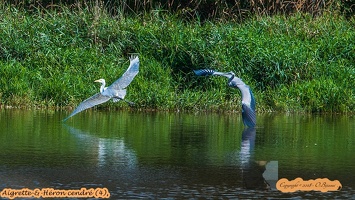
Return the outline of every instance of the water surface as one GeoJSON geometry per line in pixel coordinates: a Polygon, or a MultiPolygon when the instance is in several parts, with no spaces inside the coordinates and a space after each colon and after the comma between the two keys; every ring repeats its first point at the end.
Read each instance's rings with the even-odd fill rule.
{"type": "Polygon", "coordinates": [[[258,116],[258,123],[256,129],[244,129],[240,114],[221,114],[201,113],[197,114],[123,111],[106,112],[89,110],[70,119],[65,123],[60,122],[68,113],[64,112],[46,111],[0,110],[0,190],[7,188],[19,189],[24,188],[53,188],[58,189],[107,188],[113,199],[140,198],[208,198],[212,197],[229,198],[301,198],[355,198],[355,117],[350,115],[277,115],[271,114],[258,116]],[[327,178],[341,181],[342,190],[334,192],[305,192],[283,193],[275,189],[275,182],[281,178],[294,179],[298,177],[307,179],[327,178]]]}

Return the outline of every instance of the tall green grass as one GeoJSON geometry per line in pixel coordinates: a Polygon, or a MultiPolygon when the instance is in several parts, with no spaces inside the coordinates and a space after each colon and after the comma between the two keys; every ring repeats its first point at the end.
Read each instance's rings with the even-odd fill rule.
{"type": "MultiPolygon", "coordinates": [[[[192,69],[211,68],[221,71],[233,71],[252,87],[256,98],[258,111],[345,112],[354,111],[355,99],[354,85],[355,81],[355,21],[335,13],[324,13],[316,18],[311,14],[298,13],[293,15],[255,16],[241,23],[224,20],[183,20],[178,15],[162,10],[156,10],[133,16],[117,15],[113,17],[100,7],[83,6],[74,8],[64,7],[49,10],[41,8],[33,9],[31,12],[2,3],[0,11],[0,97],[1,104],[22,107],[74,107],[83,100],[98,91],[99,86],[92,81],[104,77],[109,84],[122,75],[129,65],[129,54],[140,54],[140,72],[129,87],[126,98],[135,102],[137,109],[236,111],[240,110],[240,94],[238,90],[228,88],[225,79],[216,77],[197,77],[192,73],[192,69]]],[[[128,108],[124,103],[110,103],[99,106],[103,108],[128,108]]]]}
{"type": "Polygon", "coordinates": [[[72,0],[68,1],[56,0],[43,0],[7,1],[1,0],[10,3],[15,6],[24,8],[31,11],[38,7],[53,9],[58,9],[58,4],[71,8],[89,7],[97,11],[97,8],[103,9],[111,15],[146,14],[156,10],[164,10],[175,14],[184,19],[190,19],[213,20],[217,19],[222,20],[243,21],[254,15],[265,15],[269,16],[277,14],[290,14],[300,12],[308,13],[314,16],[320,15],[325,11],[338,11],[349,17],[355,14],[354,6],[355,4],[352,0],[314,0],[310,1],[300,0],[279,0],[275,1],[267,0],[184,0],[177,1],[173,0],[96,0],[84,1],[72,0]]]}

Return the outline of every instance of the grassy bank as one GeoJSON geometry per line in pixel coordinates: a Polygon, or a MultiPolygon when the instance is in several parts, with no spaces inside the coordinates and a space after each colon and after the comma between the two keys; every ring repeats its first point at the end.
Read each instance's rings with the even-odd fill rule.
{"type": "MultiPolygon", "coordinates": [[[[327,13],[314,17],[309,14],[282,15],[253,17],[240,23],[227,20],[201,21],[197,18],[191,21],[182,20],[178,16],[165,11],[157,10],[133,16],[118,15],[113,17],[98,7],[83,7],[71,9],[59,6],[56,10],[36,9],[30,12],[10,6],[0,5],[0,104],[20,107],[72,107],[99,90],[99,86],[92,81],[103,77],[110,84],[123,73],[129,65],[128,58],[131,53],[139,54],[141,62],[140,73],[128,88],[127,99],[135,102],[138,109],[185,110],[240,110],[240,91],[226,87],[226,79],[215,77],[195,77],[191,70],[201,68],[211,68],[221,71],[233,71],[251,86],[256,97],[258,111],[346,112],[355,110],[355,18],[345,19],[341,14],[327,13]]],[[[110,103],[99,106],[103,108],[127,108],[125,103],[110,103]]]]}

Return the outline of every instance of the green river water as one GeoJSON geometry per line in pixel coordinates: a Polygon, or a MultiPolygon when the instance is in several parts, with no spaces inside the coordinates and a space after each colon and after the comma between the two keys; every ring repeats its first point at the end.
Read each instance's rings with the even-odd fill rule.
{"type": "Polygon", "coordinates": [[[19,189],[28,188],[29,190],[51,188],[58,190],[72,190],[106,188],[111,199],[214,199],[273,198],[297,199],[302,198],[355,199],[355,116],[349,115],[259,114],[256,129],[246,129],[243,125],[240,113],[227,114],[205,113],[179,113],[124,111],[105,111],[91,110],[78,114],[64,123],[60,121],[69,113],[56,111],[32,111],[12,110],[0,110],[0,187],[1,197],[7,200],[5,189],[19,189]],[[276,182],[283,177],[292,180],[298,177],[306,180],[322,178],[339,181],[343,187],[338,191],[327,192],[313,191],[301,191],[286,193],[276,190],[276,182]]]}

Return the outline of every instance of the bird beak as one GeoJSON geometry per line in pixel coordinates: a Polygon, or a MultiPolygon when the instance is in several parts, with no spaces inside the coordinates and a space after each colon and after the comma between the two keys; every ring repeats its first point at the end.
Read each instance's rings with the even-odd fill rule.
{"type": "Polygon", "coordinates": [[[100,80],[96,80],[93,82],[100,82],[100,80]]]}

